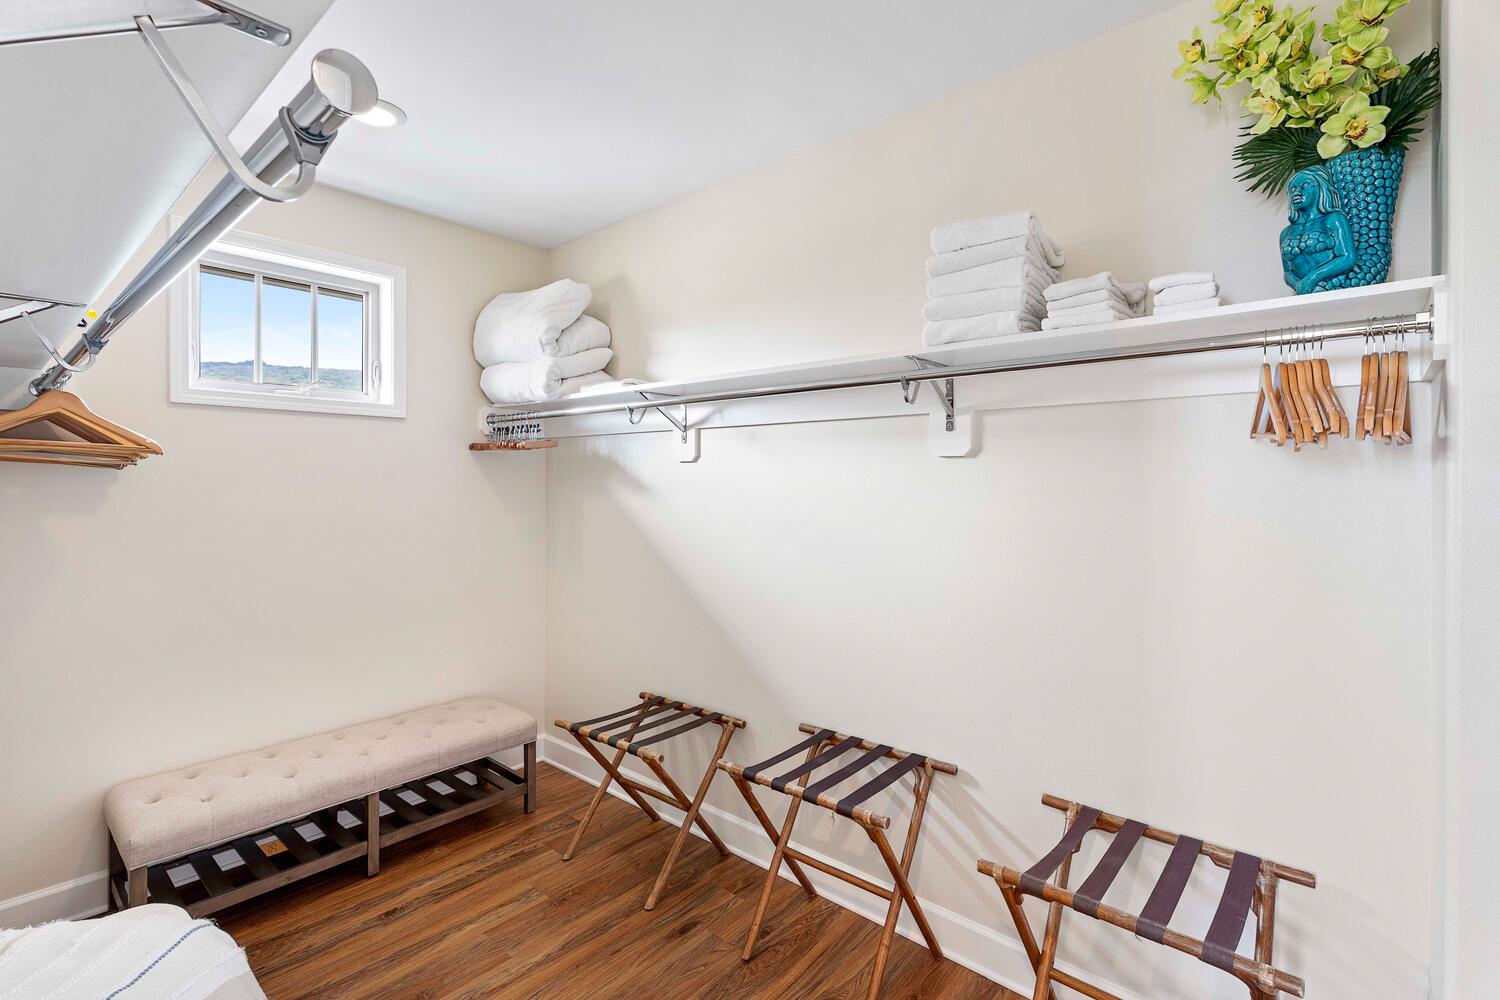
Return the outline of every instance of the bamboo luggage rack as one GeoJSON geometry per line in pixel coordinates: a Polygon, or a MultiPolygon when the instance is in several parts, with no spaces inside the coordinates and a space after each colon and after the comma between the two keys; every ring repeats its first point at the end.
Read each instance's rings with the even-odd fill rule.
{"type": "Polygon", "coordinates": [[[555,725],[569,732],[604,771],[604,776],[562,858],[570,861],[612,781],[617,782],[652,822],[661,818],[645,797],[654,798],[684,811],[684,819],[643,908],[652,910],[661,897],[673,867],[691,829],[695,822],[722,857],[731,853],[699,812],[720,761],[735,731],[746,726],[745,720],[648,692],[640,692],[638,705],[575,723],[555,719],[555,725]],[[694,797],[690,800],[665,768],[663,754],[647,748],[711,723],[722,727],[718,743],[694,797]],[[668,794],[621,774],[618,767],[628,753],[641,759],[662,782],[668,794]],[[599,743],[617,750],[611,761],[592,744],[599,743]]]}
{"type": "Polygon", "coordinates": [[[1304,980],[1272,967],[1277,886],[1283,880],[1315,889],[1316,877],[1311,873],[1166,831],[1052,795],[1043,795],[1043,804],[1066,813],[1067,825],[1062,839],[1046,857],[1024,873],[980,859],[977,871],[996,880],[1037,976],[1034,1000],[1056,999],[1051,984],[1063,985],[1096,1000],[1120,1000],[1116,996],[1055,967],[1064,906],[1192,956],[1234,976],[1247,986],[1252,1000],[1271,1000],[1281,993],[1304,997],[1304,980]],[[1172,846],[1172,852],[1142,912],[1137,916],[1103,904],[1101,900],[1142,838],[1172,846]],[[1202,940],[1174,931],[1167,927],[1201,854],[1228,871],[1227,881],[1208,931],[1202,940]],[[1067,888],[1072,857],[1090,831],[1097,829],[1112,835],[1112,842],[1093,871],[1076,891],[1067,888]],[[1022,894],[1042,899],[1050,905],[1040,949],[1022,907],[1022,894]],[[1250,911],[1257,915],[1254,960],[1240,956],[1236,950],[1250,911]]]}
{"type": "Polygon", "coordinates": [[[750,960],[783,860],[806,892],[815,896],[816,891],[800,866],[804,864],[890,902],[877,949],[867,998],[878,997],[902,905],[908,906],[934,959],[942,959],[942,951],[908,880],[931,787],[936,773],[957,775],[957,766],[805,723],[798,728],[809,738],[772,757],[746,768],[725,760],[717,765],[731,775],[775,849],[741,957],[750,960]],[[789,846],[790,837],[801,802],[814,803],[860,824],[875,844],[892,877],[895,887],[888,889],[789,846]],[[914,774],[913,809],[902,854],[898,860],[884,834],[892,821],[862,805],[877,793],[894,785],[906,774],[914,774]],[[779,834],[754,795],[751,784],[767,786],[792,798],[779,834]],[[833,788],[864,770],[890,761],[883,770],[836,798],[833,788]],[[812,773],[853,750],[862,751],[836,770],[814,781],[812,773]],[[765,772],[806,752],[802,763],[773,778],[765,772]]]}

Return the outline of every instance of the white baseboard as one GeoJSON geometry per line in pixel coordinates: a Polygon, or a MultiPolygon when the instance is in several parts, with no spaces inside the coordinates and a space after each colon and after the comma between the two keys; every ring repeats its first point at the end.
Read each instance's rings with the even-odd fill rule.
{"type": "MultiPolygon", "coordinates": [[[[1034,991],[1035,976],[1019,940],[919,896],[922,906],[947,959],[1028,997],[1034,991]]],[[[768,868],[773,847],[758,824],[706,803],[702,811],[711,819],[722,840],[733,853],[763,869],[768,868]]],[[[874,922],[884,923],[885,903],[809,867],[804,870],[822,897],[874,922]]],[[[595,762],[580,749],[547,732],[539,742],[539,759],[596,786],[603,774],[595,762]]],[[[1134,994],[1102,977],[1060,962],[1057,967],[1088,980],[1126,1000],[1140,1000],[1134,994]]],[[[903,911],[897,933],[921,944],[922,938],[910,914],[903,911]]],[[[683,813],[663,804],[653,802],[666,818],[680,824],[683,813]]],[[[854,871],[875,884],[891,887],[884,873],[854,871]]],[[[631,778],[664,791],[656,780],[631,770],[631,778]]],[[[836,859],[792,842],[801,851],[832,864],[836,859]]],[[[629,802],[626,793],[612,782],[610,794],[629,802]]],[[[783,866],[781,877],[791,880],[790,872],[783,866]]],[[[696,826],[691,832],[701,839],[706,839],[696,826]]],[[[848,867],[840,858],[837,864],[848,867]]]]}
{"type": "Polygon", "coordinates": [[[60,920],[85,918],[104,912],[106,908],[106,871],[99,871],[0,902],[0,928],[19,928],[60,920]]]}

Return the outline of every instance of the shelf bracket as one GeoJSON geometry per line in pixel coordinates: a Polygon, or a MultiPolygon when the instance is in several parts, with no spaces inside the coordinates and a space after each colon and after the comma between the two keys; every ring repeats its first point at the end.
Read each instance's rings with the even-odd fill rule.
{"type": "MultiPolygon", "coordinates": [[[[945,430],[952,433],[955,429],[956,416],[954,380],[950,379],[927,382],[946,415],[945,430]]],[[[907,378],[901,378],[900,384],[904,400],[909,405],[914,404],[920,395],[920,387],[925,383],[921,381],[914,382],[907,378]]],[[[939,369],[947,367],[916,355],[908,355],[907,358],[920,369],[939,369]]]]}
{"type": "MultiPolygon", "coordinates": [[[[697,462],[700,453],[699,440],[699,428],[689,426],[687,404],[681,404],[679,410],[680,416],[674,416],[666,407],[659,405],[652,405],[626,409],[632,424],[638,424],[647,410],[654,410],[670,423],[678,433],[679,462],[697,462]]],[[[654,398],[646,393],[638,391],[638,395],[649,404],[668,403],[672,397],[662,397],[654,398]]]]}

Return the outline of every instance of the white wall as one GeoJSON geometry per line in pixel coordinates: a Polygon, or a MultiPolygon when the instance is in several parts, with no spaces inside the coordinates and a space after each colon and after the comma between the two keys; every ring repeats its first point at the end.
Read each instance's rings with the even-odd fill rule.
{"type": "MultiPolygon", "coordinates": [[[[698,465],[678,466],[663,434],[566,441],[548,457],[548,717],[588,717],[646,687],[737,713],[751,720],[730,756],[748,763],[792,742],[799,720],[835,726],[952,760],[964,773],[940,784],[915,879],[955,957],[1018,985],[1027,973],[995,888],[973,872],[976,857],[1030,863],[1055,841],[1061,821],[1037,799],[1058,792],[1317,871],[1319,889],[1286,888],[1280,910],[1280,962],[1323,998],[1413,998],[1427,995],[1434,786],[1433,462],[1428,436],[1405,452],[1346,443],[1296,456],[1245,441],[1253,395],[1002,410],[984,416],[982,455],[962,462],[930,458],[921,421],[900,419],[707,432],[698,465]]],[[[1198,266],[1216,270],[1233,302],[1283,294],[1275,244],[1284,208],[1243,193],[1231,175],[1232,115],[1191,107],[1171,72],[1175,40],[1207,17],[1196,2],[554,250],[551,270],[595,285],[595,313],[615,327],[618,374],[668,377],[917,346],[927,230],[935,223],[1030,206],[1068,252],[1070,276],[1110,267],[1127,279],[1198,266]]],[[[1066,929],[1063,956],[1140,997],[1242,997],[1244,987],[1183,957],[1076,919],[1066,929]]],[[[1431,271],[1430,146],[1421,147],[1403,195],[1396,278],[1431,271]]],[[[797,839],[876,874],[880,865],[858,831],[806,813],[797,839]]],[[[1430,6],[1403,12],[1397,50],[1413,54],[1429,40],[1430,6]]],[[[1153,850],[1119,900],[1140,905],[1165,854],[1153,850]]],[[[1214,902],[1205,894],[1184,904],[1178,926],[1202,933],[1214,902]]],[[[725,783],[710,795],[715,808],[748,816],[725,783]]],[[[670,755],[687,773],[708,743],[670,755]]],[[[1430,434],[1430,397],[1418,391],[1418,427],[1430,434]]],[[[1129,397],[1130,367],[1118,368],[1119,398],[1129,397]]],[[[578,766],[560,742],[548,750],[578,766]]]]}
{"type": "MultiPolygon", "coordinates": [[[[258,208],[241,228],[407,267],[408,417],[404,420],[168,404],[166,295],[124,326],[93,372],[70,385],[97,411],[158,440],[166,454],[123,472],[0,464],[0,690],[0,900],[91,874],[104,868],[103,793],[118,781],[471,693],[494,693],[540,715],[542,704],[542,594],[524,582],[541,575],[544,551],[541,464],[467,453],[480,404],[469,342],[477,310],[498,290],[531,287],[544,277],[544,254],[496,237],[339,192],[319,189],[293,205],[258,208]]],[[[59,914],[50,906],[105,899],[100,881],[5,914],[1,922],[59,914]]]]}

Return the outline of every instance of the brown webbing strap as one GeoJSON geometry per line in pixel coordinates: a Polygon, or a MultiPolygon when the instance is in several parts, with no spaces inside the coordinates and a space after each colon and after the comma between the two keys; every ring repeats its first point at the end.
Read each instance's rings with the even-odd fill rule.
{"type": "Polygon", "coordinates": [[[588,735],[597,740],[606,741],[619,738],[622,734],[638,730],[647,720],[667,712],[676,711],[676,707],[670,704],[660,704],[623,719],[617,720],[592,728],[588,735]]]}
{"type": "Polygon", "coordinates": [[[640,723],[616,730],[606,737],[600,733],[590,734],[592,738],[605,742],[611,745],[623,737],[631,736],[682,720],[693,715],[693,713],[669,707],[668,714],[664,714],[648,723],[640,723]]]}
{"type": "Polygon", "coordinates": [[[1145,832],[1147,825],[1138,821],[1129,820],[1122,825],[1100,862],[1089,876],[1074,893],[1072,905],[1074,909],[1091,917],[1096,917],[1103,898],[1145,832]]]}
{"type": "Polygon", "coordinates": [[[639,711],[644,705],[661,703],[662,699],[658,698],[653,700],[639,702],[629,708],[609,713],[595,718],[573,723],[569,726],[569,731],[575,734],[583,727],[625,716],[631,713],[639,711]]]}
{"type": "Polygon", "coordinates": [[[881,745],[861,755],[853,761],[833,773],[806,787],[801,796],[806,799],[816,800],[818,796],[882,758],[892,747],[888,745],[881,745]]]}
{"type": "Polygon", "coordinates": [[[778,791],[785,791],[786,787],[797,779],[809,774],[818,768],[833,761],[850,749],[858,747],[862,740],[855,736],[850,736],[790,771],[771,780],[771,787],[778,791]]]}
{"type": "Polygon", "coordinates": [[[1042,896],[1045,884],[1060,867],[1064,859],[1078,848],[1087,833],[1092,829],[1103,812],[1099,809],[1081,806],[1077,818],[1067,828],[1062,838],[1050,853],[1020,877],[1020,885],[1023,890],[1038,897],[1042,896]]]}
{"type": "Polygon", "coordinates": [[[1146,905],[1137,919],[1136,929],[1138,935],[1159,944],[1163,942],[1168,924],[1181,898],[1203,845],[1203,841],[1189,837],[1179,837],[1146,905]]]}
{"type": "Polygon", "coordinates": [[[758,774],[814,747],[833,735],[833,730],[823,729],[800,743],[772,757],[743,769],[741,777],[748,782],[753,782],[758,774]]]}
{"type": "Polygon", "coordinates": [[[716,722],[722,717],[721,713],[714,712],[704,716],[697,716],[691,721],[681,726],[663,732],[657,733],[644,740],[636,740],[630,743],[627,749],[633,753],[639,749],[653,743],[669,739],[697,728],[703,725],[716,722]]]}
{"type": "Polygon", "coordinates": [[[927,757],[921,755],[911,754],[895,763],[885,771],[838,801],[835,812],[848,818],[852,818],[855,808],[881,790],[892,784],[905,774],[926,764],[927,757]]]}
{"type": "Polygon", "coordinates": [[[1252,903],[1254,886],[1261,866],[1261,858],[1237,852],[1232,863],[1220,903],[1204,941],[1202,961],[1226,971],[1232,971],[1237,948],[1252,903]]]}

